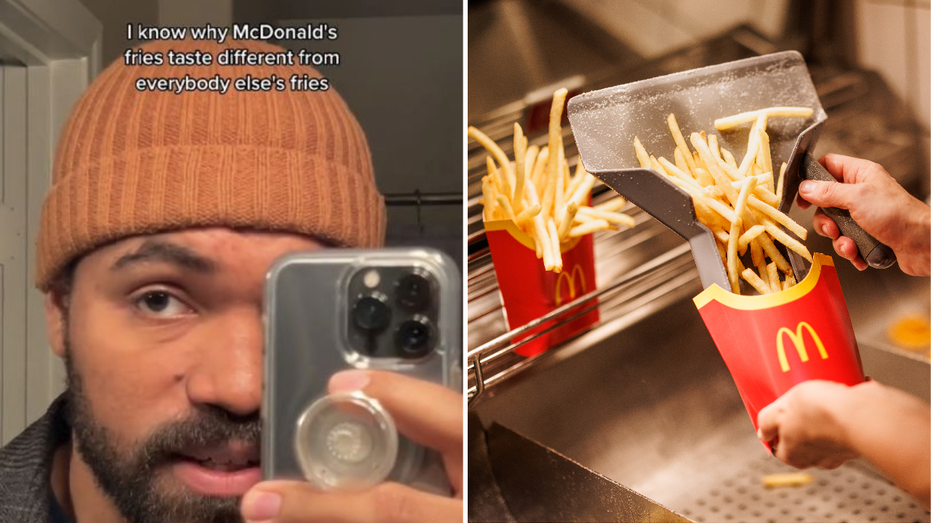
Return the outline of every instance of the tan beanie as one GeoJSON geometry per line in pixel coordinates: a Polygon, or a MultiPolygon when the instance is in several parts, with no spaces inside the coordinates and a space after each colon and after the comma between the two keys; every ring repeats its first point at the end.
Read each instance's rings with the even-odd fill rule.
{"type": "MultiPolygon", "coordinates": [[[[43,207],[37,242],[37,286],[45,291],[58,272],[73,260],[102,245],[128,236],[207,226],[223,226],[238,229],[290,232],[309,235],[341,246],[370,248],[383,245],[385,226],[384,202],[375,185],[370,154],[363,130],[336,91],[297,91],[237,92],[232,86],[225,95],[214,92],[138,92],[135,85],[138,78],[197,78],[280,77],[287,83],[292,75],[321,76],[311,68],[299,66],[167,66],[162,66],[125,66],[122,57],[104,71],[77,102],[60,137],[53,170],[53,184],[43,207]]],[[[280,48],[263,42],[237,41],[222,46],[208,42],[151,42],[140,47],[150,52],[205,50],[214,54],[227,47],[279,52],[280,48]]]]}

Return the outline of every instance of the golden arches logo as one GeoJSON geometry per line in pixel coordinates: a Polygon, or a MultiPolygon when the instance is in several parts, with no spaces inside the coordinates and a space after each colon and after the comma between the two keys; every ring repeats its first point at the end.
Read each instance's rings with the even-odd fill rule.
{"type": "Polygon", "coordinates": [[[783,334],[787,335],[794,345],[798,353],[801,362],[807,362],[809,358],[803,337],[803,329],[806,329],[816,346],[822,359],[828,359],[828,354],[822,342],[814,329],[806,322],[800,322],[797,327],[795,332],[786,327],[781,327],[777,333],[777,353],[781,368],[783,372],[789,371],[789,364],[785,352],[783,341],[783,334]]]}
{"type": "Polygon", "coordinates": [[[583,270],[581,266],[577,264],[569,271],[562,271],[557,278],[555,293],[555,302],[557,307],[563,303],[562,282],[566,281],[569,293],[569,302],[577,297],[576,281],[577,277],[581,288],[581,294],[587,293],[587,287],[583,270]]]}

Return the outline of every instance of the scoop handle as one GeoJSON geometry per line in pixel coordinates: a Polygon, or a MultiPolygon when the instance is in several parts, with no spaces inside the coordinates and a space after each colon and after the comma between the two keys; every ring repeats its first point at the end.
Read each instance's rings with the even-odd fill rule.
{"type": "MultiPolygon", "coordinates": [[[[833,207],[821,208],[837,225],[843,235],[852,239],[857,246],[860,254],[870,267],[881,269],[888,268],[896,262],[896,257],[892,249],[877,240],[863,230],[850,216],[849,211],[833,207]]],[[[814,159],[811,154],[805,153],[802,174],[803,179],[836,183],[840,183],[814,159]]]]}

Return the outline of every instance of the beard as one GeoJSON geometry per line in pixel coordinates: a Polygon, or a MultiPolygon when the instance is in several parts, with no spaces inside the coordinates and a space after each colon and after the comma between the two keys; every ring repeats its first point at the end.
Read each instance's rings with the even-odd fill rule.
{"type": "Polygon", "coordinates": [[[75,367],[69,342],[65,339],[65,363],[67,375],[67,416],[75,437],[75,445],[81,456],[92,472],[98,486],[112,501],[124,518],[131,523],[210,523],[243,522],[239,509],[240,497],[222,497],[201,495],[180,484],[174,488],[159,482],[159,472],[163,473],[172,463],[176,463],[185,449],[221,445],[234,440],[258,447],[260,439],[260,421],[257,413],[246,417],[238,416],[220,408],[210,406],[199,408],[188,418],[162,424],[129,448],[119,445],[112,431],[95,418],[80,375],[75,367]]]}

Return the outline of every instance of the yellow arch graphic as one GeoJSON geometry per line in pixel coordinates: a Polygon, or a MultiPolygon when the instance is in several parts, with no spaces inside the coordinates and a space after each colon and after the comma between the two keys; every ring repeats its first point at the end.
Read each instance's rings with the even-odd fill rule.
{"type": "Polygon", "coordinates": [[[587,287],[583,270],[580,264],[576,264],[570,271],[562,271],[557,278],[555,290],[555,302],[557,307],[563,303],[561,289],[564,277],[569,290],[570,301],[577,297],[576,288],[576,277],[578,276],[583,295],[587,292],[587,287]]]}
{"type": "Polygon", "coordinates": [[[795,333],[786,327],[781,327],[777,333],[777,353],[781,368],[783,372],[787,372],[790,368],[787,359],[783,342],[783,334],[787,334],[794,345],[802,362],[807,362],[809,358],[805,346],[804,340],[802,336],[802,329],[806,329],[814,341],[822,359],[828,359],[828,354],[822,342],[816,332],[808,323],[803,321],[798,324],[795,333]]]}

